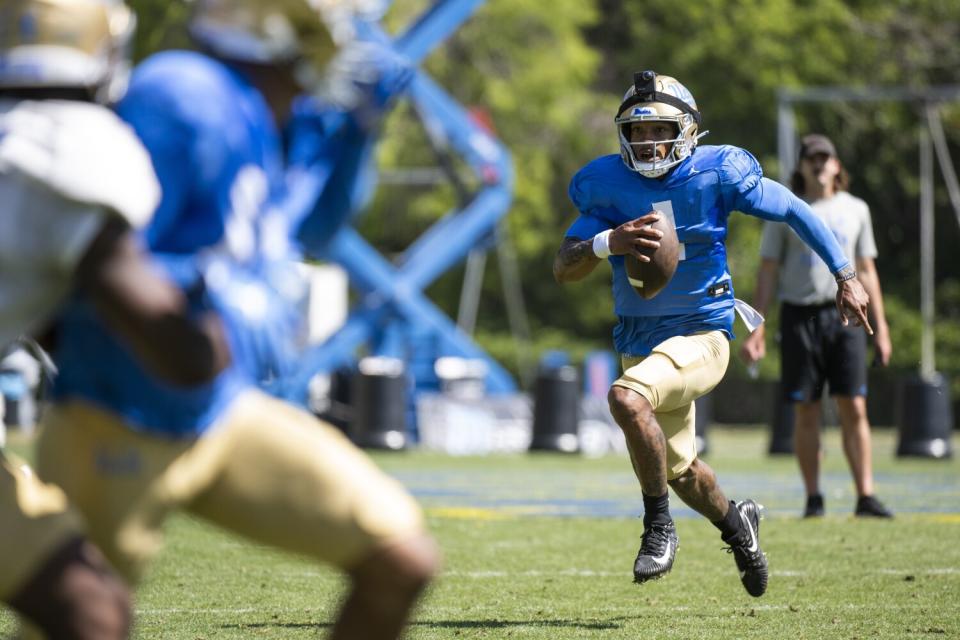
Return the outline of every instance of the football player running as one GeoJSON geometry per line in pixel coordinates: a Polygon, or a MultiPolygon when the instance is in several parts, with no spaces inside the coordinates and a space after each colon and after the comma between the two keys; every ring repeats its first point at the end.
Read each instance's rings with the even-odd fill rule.
{"type": "MultiPolygon", "coordinates": [[[[147,221],[159,199],[158,185],[148,155],[131,130],[103,104],[121,93],[125,84],[126,46],[134,27],[134,17],[122,3],[96,0],[26,0],[0,3],[0,203],[0,346],[22,335],[41,333],[73,289],[86,293],[97,314],[153,372],[173,383],[195,383],[211,378],[230,356],[220,322],[212,315],[190,316],[185,297],[173,283],[156,275],[133,230],[147,221]]],[[[86,539],[81,523],[60,488],[41,482],[26,465],[0,450],[0,597],[24,618],[27,635],[88,640],[128,638],[131,615],[129,592],[97,548],[86,539]]]]}
{"type": "Polygon", "coordinates": [[[57,354],[60,370],[38,451],[38,469],[60,483],[90,524],[90,535],[127,579],[137,582],[162,543],[162,524],[178,508],[257,542],[300,553],[343,570],[351,583],[331,631],[329,638],[397,639],[419,595],[437,569],[439,558],[416,501],[335,429],[302,410],[257,391],[256,382],[263,370],[261,358],[284,323],[287,312],[281,290],[297,286],[269,268],[291,253],[287,186],[280,129],[299,93],[313,89],[336,46],[315,5],[349,8],[347,3],[288,0],[273,3],[203,0],[196,3],[189,28],[207,54],[172,50],[150,57],[135,70],[117,112],[134,127],[150,154],[162,187],[162,199],[143,235],[158,264],[180,283],[194,309],[216,311],[229,331],[233,362],[207,385],[177,386],[165,384],[139,364],[80,300],[61,318],[57,354]]]}
{"type": "Polygon", "coordinates": [[[614,342],[624,373],[612,384],[608,397],[612,414],[623,431],[635,473],[641,485],[644,507],[642,542],[634,564],[634,580],[639,583],[661,577],[672,569],[679,540],[669,508],[668,488],[717,527],[736,562],[744,588],[755,598],[766,592],[768,577],[767,559],[759,544],[760,506],[754,500],[730,501],[719,486],[714,471],[696,456],[694,401],[717,386],[727,369],[735,308],[750,326],[762,321],[757,313],[734,297],[725,248],[728,215],[735,210],[765,219],[786,222],[826,262],[838,283],[836,302],[845,324],[850,316],[871,333],[866,314],[868,298],[847,258],[827,227],[811,212],[810,207],[781,185],[763,177],[758,161],[745,150],[732,146],[698,146],[701,116],[691,93],[675,79],[648,71],[637,73],[614,118],[622,153],[597,158],[581,169],[570,182],[569,194],[580,215],[567,231],[554,263],[554,275],[560,283],[583,279],[606,257],[612,266],[616,324],[614,342]],[[633,291],[624,269],[624,255],[631,254],[648,263],[640,248],[658,248],[659,231],[645,226],[659,216],[667,216],[675,226],[681,246],[679,263],[672,279],[657,296],[646,301],[633,291]]]}

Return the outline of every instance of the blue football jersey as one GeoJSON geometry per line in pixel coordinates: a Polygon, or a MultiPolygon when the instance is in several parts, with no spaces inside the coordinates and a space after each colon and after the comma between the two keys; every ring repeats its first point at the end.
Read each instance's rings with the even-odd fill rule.
{"type": "Polygon", "coordinates": [[[260,94],[240,74],[199,53],[165,52],[149,58],[135,70],[127,93],[118,106],[118,113],[133,127],[149,152],[162,187],[162,200],[143,236],[158,265],[187,292],[193,310],[217,310],[226,326],[232,349],[232,365],[209,384],[189,390],[164,384],[148,373],[80,300],[61,319],[56,357],[61,370],[54,391],[58,397],[79,396],[122,415],[135,428],[171,435],[197,434],[212,424],[237,393],[263,377],[292,335],[296,314],[288,300],[296,300],[301,291],[287,259],[296,253],[290,244],[290,221],[286,219],[282,145],[270,110],[260,94]]]}
{"type": "Polygon", "coordinates": [[[731,146],[699,146],[693,154],[662,179],[647,178],[628,169],[618,155],[603,156],[586,165],[572,179],[568,194],[581,214],[567,231],[567,237],[587,239],[606,229],[611,229],[657,209],[673,220],[680,243],[680,260],[674,276],[662,291],[652,299],[645,300],[634,291],[627,280],[623,256],[611,256],[615,310],[619,320],[614,332],[615,347],[619,353],[639,356],[648,355],[657,344],[673,336],[718,329],[733,338],[734,296],[731,276],[728,270],[725,244],[729,215],[750,191],[761,182],[762,171],[756,159],[745,150],[731,146]]]}

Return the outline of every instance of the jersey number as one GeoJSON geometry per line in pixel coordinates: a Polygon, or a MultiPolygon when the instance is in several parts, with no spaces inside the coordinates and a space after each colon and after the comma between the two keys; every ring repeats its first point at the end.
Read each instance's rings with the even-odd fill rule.
{"type": "Polygon", "coordinates": [[[256,229],[257,219],[267,197],[267,178],[261,168],[251,164],[242,167],[237,174],[230,190],[231,213],[229,218],[225,223],[225,240],[227,249],[230,255],[242,263],[252,258],[257,249],[257,236],[256,229]]]}
{"type": "MultiPolygon", "coordinates": [[[[661,212],[668,217],[671,223],[676,229],[676,222],[672,204],[672,202],[668,200],[668,201],[653,202],[650,208],[661,212]]],[[[685,260],[685,244],[681,242],[679,245],[679,260],[685,260]]]]}

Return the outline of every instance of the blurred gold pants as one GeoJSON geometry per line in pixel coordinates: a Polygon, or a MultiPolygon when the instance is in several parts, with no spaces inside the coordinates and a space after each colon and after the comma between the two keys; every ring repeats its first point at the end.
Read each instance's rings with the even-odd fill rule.
{"type": "Polygon", "coordinates": [[[259,392],[249,391],[240,396],[217,423],[199,438],[164,438],[131,430],[118,416],[77,400],[48,409],[38,447],[38,472],[61,485],[87,520],[90,537],[128,580],[136,581],[162,545],[162,525],[170,511],[181,509],[258,542],[305,555],[348,569],[376,547],[419,533],[423,527],[421,510],[401,485],[381,471],[336,429],[297,408],[259,392]]]}
{"type": "Polygon", "coordinates": [[[81,531],[79,519],[68,506],[65,494],[57,487],[40,482],[26,464],[0,450],[0,559],[0,599],[11,598],[57,549],[81,531]]]}

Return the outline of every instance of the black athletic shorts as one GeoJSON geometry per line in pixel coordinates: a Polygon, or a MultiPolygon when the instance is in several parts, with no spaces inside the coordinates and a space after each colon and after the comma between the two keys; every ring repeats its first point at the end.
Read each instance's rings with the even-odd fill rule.
{"type": "Polygon", "coordinates": [[[831,396],[865,396],[867,392],[866,334],[862,327],[855,325],[851,319],[847,327],[842,326],[836,305],[832,302],[824,305],[800,306],[785,303],[781,304],[781,388],[786,402],[807,402],[819,400],[827,383],[831,396]]]}

